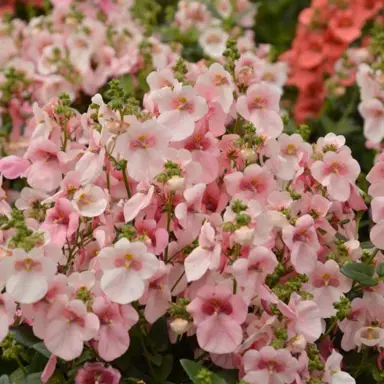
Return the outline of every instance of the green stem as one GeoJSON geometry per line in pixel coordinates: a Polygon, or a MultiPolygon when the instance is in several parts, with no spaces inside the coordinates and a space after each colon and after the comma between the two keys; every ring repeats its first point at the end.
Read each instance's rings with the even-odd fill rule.
{"type": "Polygon", "coordinates": [[[139,333],[140,337],[140,342],[143,350],[143,354],[147,361],[150,372],[152,376],[155,380],[155,382],[157,382],[156,377],[156,375],[152,365],[152,363],[150,360],[150,355],[144,340],[143,337],[142,333],[141,332],[139,333]]]}
{"type": "Polygon", "coordinates": [[[22,371],[25,377],[28,373],[27,370],[22,363],[19,357],[19,355],[18,357],[16,354],[15,359],[19,367],[22,371]]]}
{"type": "Polygon", "coordinates": [[[339,319],[335,318],[325,333],[324,332],[323,338],[324,338],[330,334],[334,329],[337,326],[338,320],[339,319]]]}
{"type": "Polygon", "coordinates": [[[172,288],[171,289],[171,294],[177,285],[181,280],[185,274],[185,271],[183,271],[179,278],[177,280],[174,284],[172,288]]]}
{"type": "Polygon", "coordinates": [[[125,163],[122,170],[123,180],[126,190],[129,199],[130,197],[131,199],[131,192],[129,186],[127,175],[127,163],[125,163]]]}

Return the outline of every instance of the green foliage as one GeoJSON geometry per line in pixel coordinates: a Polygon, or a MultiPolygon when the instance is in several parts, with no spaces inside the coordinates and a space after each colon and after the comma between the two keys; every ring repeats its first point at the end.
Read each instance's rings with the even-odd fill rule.
{"type": "Polygon", "coordinates": [[[373,277],[375,269],[373,266],[361,263],[352,262],[348,262],[348,263],[342,266],[341,271],[343,274],[357,282],[363,286],[374,286],[378,284],[378,280],[373,277]]]}
{"type": "Polygon", "coordinates": [[[256,18],[255,32],[257,41],[261,43],[265,42],[274,45],[278,54],[279,54],[289,49],[296,30],[297,18],[301,10],[309,6],[310,4],[310,0],[272,0],[254,0],[253,2],[260,4],[256,18]]]}

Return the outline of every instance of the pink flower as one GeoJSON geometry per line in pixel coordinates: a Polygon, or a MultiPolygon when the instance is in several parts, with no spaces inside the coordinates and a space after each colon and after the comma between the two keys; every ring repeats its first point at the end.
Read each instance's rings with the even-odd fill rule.
{"type": "Polygon", "coordinates": [[[102,384],[120,384],[121,375],[119,371],[114,368],[110,366],[105,367],[103,363],[98,362],[96,363],[85,363],[84,367],[78,370],[75,379],[75,384],[89,384],[93,383],[102,384]]]}
{"type": "Polygon", "coordinates": [[[295,226],[290,225],[284,226],[282,235],[284,242],[291,251],[291,262],[298,273],[310,273],[315,267],[317,259],[317,253],[320,249],[320,245],[318,239],[316,230],[314,225],[314,221],[312,217],[308,215],[305,215],[296,220],[295,226]]]}
{"type": "Polygon", "coordinates": [[[170,264],[165,265],[163,261],[160,261],[159,268],[149,281],[147,289],[140,301],[141,304],[145,304],[144,317],[151,324],[155,323],[160,317],[164,316],[169,308],[172,301],[171,288],[169,282],[169,275],[171,268],[170,264]]]}
{"type": "Polygon", "coordinates": [[[241,325],[246,319],[247,311],[247,305],[243,299],[238,295],[232,294],[230,290],[223,286],[210,287],[206,286],[199,290],[197,297],[186,307],[193,317],[194,323],[197,328],[197,339],[201,348],[208,352],[220,354],[231,353],[239,346],[243,338],[243,333],[241,325]]]}
{"type": "Polygon", "coordinates": [[[160,114],[158,121],[163,127],[163,131],[168,131],[171,136],[171,141],[181,141],[192,135],[195,128],[195,122],[203,117],[208,111],[208,107],[206,101],[202,97],[197,95],[196,90],[189,86],[183,86],[181,84],[174,86],[173,90],[167,87],[156,94],[156,102],[157,102],[160,114]]]}
{"type": "Polygon", "coordinates": [[[13,299],[12,296],[7,293],[2,293],[4,294],[0,294],[0,341],[1,343],[8,334],[9,326],[14,323],[14,318],[16,311],[16,304],[13,299]]]}
{"type": "Polygon", "coordinates": [[[126,222],[130,222],[143,210],[150,204],[154,193],[154,188],[152,185],[148,190],[146,194],[142,192],[138,192],[129,199],[124,205],[124,218],[126,222]]]}
{"type": "Polygon", "coordinates": [[[275,301],[275,300],[264,282],[267,275],[273,273],[278,263],[276,257],[272,251],[262,246],[258,246],[256,247],[252,248],[247,258],[238,258],[233,264],[231,270],[237,281],[240,290],[244,292],[244,295],[249,301],[257,295],[263,299],[269,301],[275,301]]]}
{"type": "Polygon", "coordinates": [[[70,201],[66,199],[62,198],[57,200],[54,207],[47,210],[46,217],[44,222],[41,227],[48,230],[51,235],[51,240],[61,248],[65,243],[75,232],[78,227],[79,223],[79,215],[74,209],[70,201]]]}
{"type": "Polygon", "coordinates": [[[340,150],[339,153],[329,151],[324,154],[323,159],[317,161],[312,165],[311,170],[313,176],[319,183],[327,188],[328,193],[331,198],[337,201],[343,202],[349,199],[351,189],[350,186],[354,184],[360,172],[360,167],[357,161],[352,158],[349,149],[345,148],[340,150]]]}
{"type": "Polygon", "coordinates": [[[57,358],[55,355],[51,355],[41,375],[41,380],[44,384],[48,382],[53,375],[55,371],[57,363],[57,358]]]}
{"type": "Polygon", "coordinates": [[[2,175],[8,179],[15,179],[24,176],[26,172],[30,165],[30,163],[28,160],[11,155],[12,156],[7,156],[1,159],[0,160],[0,171],[2,175]]]}
{"type": "Polygon", "coordinates": [[[265,168],[260,167],[258,164],[252,164],[245,168],[244,172],[235,172],[225,176],[224,181],[228,194],[233,197],[242,197],[246,199],[255,199],[262,203],[266,202],[269,195],[276,187],[276,182],[270,172],[265,168]]]}
{"type": "Polygon", "coordinates": [[[323,382],[330,384],[356,384],[355,379],[351,377],[348,373],[341,371],[342,355],[338,353],[333,349],[331,354],[328,358],[325,364],[325,372],[323,378],[323,382]]]}
{"type": "Polygon", "coordinates": [[[364,119],[364,136],[375,144],[377,144],[381,142],[384,136],[384,105],[379,99],[375,98],[374,99],[366,100],[361,103],[358,108],[360,113],[364,119]]]}
{"type": "Polygon", "coordinates": [[[148,120],[143,123],[132,124],[126,132],[118,137],[116,144],[116,150],[123,158],[128,160],[128,173],[135,181],[150,181],[161,172],[164,161],[164,154],[168,146],[170,139],[170,133],[167,125],[164,127],[154,120],[148,120]]]}
{"type": "Polygon", "coordinates": [[[101,187],[89,184],[84,187],[79,189],[74,195],[73,200],[73,205],[76,211],[81,215],[85,217],[95,217],[101,215],[106,209],[108,204],[106,194],[101,187]]]}
{"type": "Polygon", "coordinates": [[[306,287],[309,292],[313,294],[313,301],[315,301],[319,308],[322,316],[324,318],[330,317],[336,314],[336,310],[332,305],[344,297],[344,293],[349,292],[352,286],[352,281],[341,273],[338,264],[333,260],[329,260],[322,264],[321,262],[317,262],[316,266],[312,273],[311,273],[309,282],[306,287]]]}
{"type": "Polygon", "coordinates": [[[288,305],[287,305],[281,301],[278,304],[278,308],[284,316],[288,318],[288,334],[290,338],[299,334],[303,335],[307,342],[312,343],[320,337],[322,331],[320,311],[317,305],[314,301],[306,300],[301,300],[301,297],[296,294],[292,294],[288,305]]]}
{"type": "Polygon", "coordinates": [[[100,284],[102,290],[111,301],[121,304],[127,304],[132,302],[141,298],[145,290],[145,282],[149,280],[155,273],[159,267],[159,261],[156,256],[148,252],[146,246],[141,242],[131,242],[124,238],[118,241],[113,247],[107,247],[101,250],[98,256],[98,261],[103,274],[100,284]]]}
{"type": "Polygon", "coordinates": [[[48,350],[53,354],[67,361],[72,360],[80,356],[83,350],[84,342],[88,341],[95,337],[99,331],[100,323],[98,318],[95,314],[87,312],[87,308],[83,302],[79,300],[70,300],[65,296],[60,296],[55,303],[53,308],[50,312],[44,338],[44,342],[48,350]]]}
{"type": "Polygon", "coordinates": [[[245,119],[253,123],[256,128],[258,133],[274,138],[278,137],[283,132],[283,123],[279,113],[279,104],[281,93],[280,89],[273,85],[265,83],[255,84],[249,87],[246,94],[239,97],[236,106],[238,113],[245,119]]]}
{"type": "Polygon", "coordinates": [[[370,238],[373,244],[380,249],[384,249],[384,236],[383,238],[384,232],[384,197],[380,196],[381,197],[376,197],[372,200],[371,204],[372,212],[372,219],[377,224],[373,226],[370,233],[370,238]]]}
{"type": "Polygon", "coordinates": [[[29,185],[33,188],[42,190],[46,192],[51,192],[59,186],[62,179],[62,173],[59,161],[57,157],[58,151],[56,144],[50,140],[35,140],[37,141],[32,141],[24,157],[33,162],[29,169],[27,179],[29,185]]]}
{"type": "Polygon", "coordinates": [[[226,47],[226,42],[228,38],[228,34],[219,27],[211,27],[206,29],[200,34],[199,42],[205,54],[210,57],[215,58],[220,58],[224,52],[226,47]]]}
{"type": "Polygon", "coordinates": [[[221,250],[221,245],[215,241],[215,231],[211,224],[207,221],[201,228],[199,239],[199,246],[192,251],[187,257],[184,262],[184,264],[187,280],[192,281],[198,280],[209,270],[217,270],[220,264],[221,250]]]}
{"type": "Polygon", "coordinates": [[[6,280],[6,290],[14,299],[20,303],[30,304],[38,301],[44,297],[48,290],[48,280],[55,275],[57,268],[57,262],[45,256],[41,248],[34,248],[28,253],[21,249],[14,249],[11,256],[7,257],[0,262],[0,280],[6,280]]]}
{"type": "Polygon", "coordinates": [[[250,350],[245,353],[243,357],[244,371],[245,369],[246,374],[243,378],[248,384],[289,384],[293,382],[298,368],[298,363],[296,359],[292,357],[289,351],[285,349],[275,349],[269,346],[265,346],[260,351],[250,350]]]}
{"type": "Polygon", "coordinates": [[[106,361],[111,361],[121,356],[128,350],[130,343],[130,338],[128,332],[131,327],[139,320],[137,312],[129,305],[120,305],[111,302],[106,298],[102,296],[98,296],[94,301],[92,309],[93,311],[98,317],[100,321],[100,328],[98,337],[97,350],[101,358],[106,361]]]}
{"type": "Polygon", "coordinates": [[[40,190],[33,189],[28,187],[24,187],[21,191],[19,196],[15,203],[16,208],[24,211],[32,209],[37,205],[47,198],[48,198],[48,194],[40,190]]]}
{"type": "Polygon", "coordinates": [[[196,87],[199,91],[199,88],[207,89],[207,90],[211,95],[211,101],[219,103],[224,113],[228,113],[232,104],[234,99],[233,94],[234,88],[232,82],[231,75],[224,69],[222,65],[218,63],[213,63],[210,67],[208,71],[199,76],[196,82],[196,87]]]}

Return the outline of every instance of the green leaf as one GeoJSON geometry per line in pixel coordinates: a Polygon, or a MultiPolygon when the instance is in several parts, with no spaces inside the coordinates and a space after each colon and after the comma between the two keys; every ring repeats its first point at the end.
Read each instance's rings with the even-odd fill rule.
{"type": "Polygon", "coordinates": [[[378,275],[378,276],[383,277],[384,277],[384,263],[381,263],[377,266],[376,271],[378,275]]]}
{"type": "Polygon", "coordinates": [[[10,380],[8,376],[6,375],[2,375],[0,378],[0,384],[10,384],[10,380]]]}
{"type": "Polygon", "coordinates": [[[341,268],[341,272],[346,276],[352,279],[360,284],[364,286],[374,286],[378,284],[378,281],[372,277],[375,270],[373,266],[360,263],[351,262],[346,264],[341,268]]]}
{"type": "Polygon", "coordinates": [[[162,360],[162,364],[159,368],[155,368],[156,378],[160,380],[161,382],[165,381],[170,374],[171,374],[173,365],[173,356],[169,354],[166,354],[162,360]]]}
{"type": "Polygon", "coordinates": [[[361,242],[360,244],[363,249],[369,249],[374,248],[374,246],[372,242],[370,241],[363,241],[365,242],[361,242]]]}
{"type": "Polygon", "coordinates": [[[37,343],[41,341],[41,340],[36,337],[33,333],[31,327],[27,326],[20,326],[10,331],[15,340],[21,344],[29,348],[33,348],[33,346],[37,343]]]}
{"type": "Polygon", "coordinates": [[[38,352],[42,355],[48,358],[51,356],[51,352],[46,348],[44,343],[42,342],[40,342],[33,345],[32,348],[38,352]]]}
{"type": "MultiPolygon", "coordinates": [[[[194,384],[202,384],[202,380],[198,377],[202,370],[207,368],[204,367],[204,366],[187,359],[183,359],[179,361],[181,364],[188,376],[194,384]]],[[[211,383],[212,384],[227,384],[226,380],[211,372],[211,377],[210,375],[211,383]]]]}

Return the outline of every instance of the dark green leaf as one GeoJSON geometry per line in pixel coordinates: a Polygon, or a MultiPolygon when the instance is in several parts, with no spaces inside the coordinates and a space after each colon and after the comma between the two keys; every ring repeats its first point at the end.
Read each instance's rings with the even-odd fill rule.
{"type": "Polygon", "coordinates": [[[380,263],[377,267],[376,269],[376,273],[381,277],[383,277],[384,275],[384,263],[380,263]]]}
{"type": "MultiPolygon", "coordinates": [[[[197,377],[203,369],[207,369],[204,366],[194,362],[190,360],[189,360],[184,359],[179,361],[186,372],[188,376],[194,384],[201,384],[201,380],[197,377]]],[[[211,379],[211,384],[227,384],[226,380],[213,373],[210,377],[211,379]]]]}
{"type": "Polygon", "coordinates": [[[51,352],[49,352],[47,348],[46,348],[44,343],[42,342],[40,342],[35,344],[31,347],[34,349],[42,355],[48,358],[51,356],[51,352]]]}
{"type": "Polygon", "coordinates": [[[29,348],[33,348],[34,347],[32,346],[41,341],[41,340],[36,337],[33,333],[31,327],[23,325],[11,330],[10,332],[17,342],[29,348]]]}
{"type": "Polygon", "coordinates": [[[341,272],[348,277],[352,279],[360,284],[364,286],[373,286],[377,285],[378,281],[372,277],[375,270],[373,266],[368,265],[361,263],[349,262],[351,263],[346,264],[341,268],[341,272]]]}
{"type": "Polygon", "coordinates": [[[31,362],[28,367],[28,373],[30,373],[30,374],[43,371],[48,359],[44,356],[42,355],[38,352],[36,352],[31,362]]]}
{"type": "Polygon", "coordinates": [[[165,355],[162,361],[162,363],[160,367],[155,369],[156,377],[157,378],[162,382],[166,380],[169,375],[171,374],[173,365],[173,356],[169,354],[165,355]]]}

